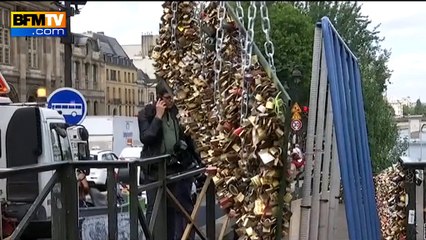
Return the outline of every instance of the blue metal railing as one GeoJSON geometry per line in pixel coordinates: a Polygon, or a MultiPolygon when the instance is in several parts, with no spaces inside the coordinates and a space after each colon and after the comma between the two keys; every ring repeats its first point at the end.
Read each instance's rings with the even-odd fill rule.
{"type": "Polygon", "coordinates": [[[380,239],[380,227],[375,200],[375,194],[366,125],[363,99],[361,85],[361,79],[359,67],[356,58],[346,45],[332,25],[328,18],[324,17],[321,22],[323,34],[325,52],[328,70],[328,80],[330,85],[334,116],[334,121],[340,165],[341,176],[343,184],[344,195],[349,235],[350,239],[354,240],[363,239],[376,240],[380,239]]]}

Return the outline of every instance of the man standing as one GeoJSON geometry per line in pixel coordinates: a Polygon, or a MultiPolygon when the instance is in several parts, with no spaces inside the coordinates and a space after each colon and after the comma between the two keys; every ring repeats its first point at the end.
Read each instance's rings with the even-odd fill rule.
{"type": "MultiPolygon", "coordinates": [[[[165,154],[169,154],[173,156],[167,163],[167,175],[172,174],[196,167],[199,156],[196,154],[194,145],[190,137],[185,135],[177,119],[178,110],[174,103],[172,93],[167,87],[164,80],[157,85],[156,90],[158,101],[153,104],[148,104],[144,109],[139,112],[138,117],[140,136],[140,140],[144,145],[141,154],[141,158],[153,157],[165,154]]],[[[185,217],[181,213],[173,204],[170,199],[167,199],[167,240],[181,239],[185,227],[187,222],[185,217]]],[[[191,190],[194,179],[185,179],[167,185],[170,190],[186,210],[191,213],[193,209],[193,203],[191,197],[191,190]]],[[[158,180],[158,169],[156,164],[143,169],[146,183],[158,180]]],[[[147,191],[147,208],[146,217],[149,223],[152,213],[157,189],[147,191]]],[[[190,239],[194,239],[194,234],[191,235],[190,239]]]]}

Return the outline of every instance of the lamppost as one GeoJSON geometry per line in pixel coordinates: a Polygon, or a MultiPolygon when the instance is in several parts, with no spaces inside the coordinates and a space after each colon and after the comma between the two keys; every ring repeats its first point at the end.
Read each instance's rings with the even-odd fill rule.
{"type": "Polygon", "coordinates": [[[420,139],[420,157],[419,161],[422,161],[423,143],[422,144],[423,138],[422,136],[423,130],[426,126],[426,124],[422,124],[420,130],[420,134],[419,132],[420,136],[419,135],[420,139]]]}
{"type": "Polygon", "coordinates": [[[63,1],[64,5],[58,1],[53,2],[61,11],[65,11],[66,15],[66,36],[60,39],[64,46],[64,83],[65,87],[73,87],[72,84],[72,53],[73,35],[71,31],[71,17],[81,12],[78,8],[79,5],[85,5],[87,1],[63,1]],[[74,4],[74,7],[70,6],[74,4]]]}

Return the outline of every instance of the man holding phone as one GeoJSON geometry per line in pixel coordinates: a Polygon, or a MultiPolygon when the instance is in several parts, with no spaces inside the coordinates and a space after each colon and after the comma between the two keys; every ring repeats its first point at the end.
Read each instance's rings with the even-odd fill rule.
{"type": "MultiPolygon", "coordinates": [[[[174,103],[170,89],[163,80],[156,85],[157,102],[148,105],[138,113],[138,119],[140,135],[140,139],[144,146],[141,154],[141,158],[153,157],[169,153],[172,157],[167,163],[167,175],[171,174],[181,172],[197,166],[201,161],[199,155],[196,153],[194,144],[191,138],[185,134],[177,118],[178,110],[174,103]]],[[[180,211],[174,207],[173,203],[168,198],[167,203],[167,240],[181,239],[185,227],[187,223],[186,219],[180,211]]],[[[191,197],[191,190],[194,179],[185,179],[169,184],[168,187],[181,204],[190,214],[193,209],[193,203],[191,197]]],[[[151,217],[157,189],[147,191],[147,208],[146,217],[149,223],[151,217]]],[[[158,169],[156,165],[152,165],[143,170],[145,177],[145,182],[151,182],[158,180],[158,169]]],[[[192,233],[190,239],[194,239],[194,233],[192,233]]]]}

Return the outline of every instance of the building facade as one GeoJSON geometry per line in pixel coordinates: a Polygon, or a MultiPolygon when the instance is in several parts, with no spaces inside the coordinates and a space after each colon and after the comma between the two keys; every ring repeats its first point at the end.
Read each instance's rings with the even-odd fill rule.
{"type": "Polygon", "coordinates": [[[122,46],[128,56],[132,59],[134,64],[138,70],[137,78],[138,90],[138,97],[139,101],[138,110],[142,109],[145,105],[156,100],[156,93],[155,88],[158,80],[155,74],[154,62],[149,56],[149,54],[155,44],[158,35],[146,34],[141,35],[141,44],[125,45],[122,46]]]}
{"type": "Polygon", "coordinates": [[[38,2],[14,1],[2,1],[0,4],[0,70],[11,88],[10,98],[15,102],[19,102],[34,101],[36,97],[36,92],[38,88],[43,87],[47,89],[48,94],[55,89],[64,85],[63,68],[60,61],[56,61],[64,57],[60,50],[61,43],[59,38],[53,38],[45,37],[41,38],[33,37],[10,37],[10,11],[36,11],[57,10],[57,8],[49,2],[42,1],[38,2]]]}
{"type": "MultiPolygon", "coordinates": [[[[96,40],[87,36],[80,34],[74,34],[74,38],[72,66],[72,83],[74,88],[80,91],[85,98],[87,103],[87,111],[88,115],[105,115],[106,111],[105,86],[106,88],[105,64],[103,56],[100,50],[100,46],[96,40]]],[[[63,46],[61,50],[63,51],[63,46]]]]}
{"type": "Polygon", "coordinates": [[[106,114],[107,115],[137,116],[137,109],[139,102],[138,95],[137,74],[137,70],[132,61],[127,55],[121,46],[115,38],[107,36],[102,32],[87,32],[82,34],[96,40],[99,44],[100,50],[104,59],[105,65],[104,72],[105,80],[105,92],[106,114]]]}

